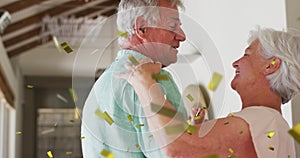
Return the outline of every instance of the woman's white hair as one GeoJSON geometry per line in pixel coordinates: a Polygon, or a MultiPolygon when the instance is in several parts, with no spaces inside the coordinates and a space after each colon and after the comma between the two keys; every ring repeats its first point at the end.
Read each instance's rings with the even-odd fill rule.
{"type": "MultiPolygon", "coordinates": [[[[131,37],[132,34],[134,34],[135,22],[136,18],[142,16],[143,16],[146,21],[147,21],[149,25],[154,26],[159,18],[158,1],[160,0],[121,0],[121,2],[119,3],[117,19],[117,23],[118,31],[125,33],[127,33],[127,37],[120,36],[118,40],[119,44],[122,45],[124,41],[131,37]]],[[[170,1],[172,5],[176,5],[178,7],[184,8],[183,4],[181,0],[168,0],[170,1]]]]}
{"type": "Polygon", "coordinates": [[[283,104],[287,102],[300,91],[300,33],[294,30],[284,31],[278,31],[268,28],[262,29],[258,27],[257,29],[250,32],[250,37],[248,41],[249,44],[253,42],[256,39],[258,39],[260,43],[260,50],[261,54],[265,59],[269,59],[273,57],[277,57],[281,59],[281,64],[280,68],[276,72],[272,74],[267,76],[270,82],[270,86],[272,90],[276,92],[281,96],[283,104]]]}

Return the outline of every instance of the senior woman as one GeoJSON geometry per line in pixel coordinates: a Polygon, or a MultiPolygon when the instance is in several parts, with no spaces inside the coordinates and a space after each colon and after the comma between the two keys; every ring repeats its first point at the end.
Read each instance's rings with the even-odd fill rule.
{"type": "MultiPolygon", "coordinates": [[[[299,92],[300,86],[300,37],[292,33],[273,30],[274,29],[259,29],[250,32],[249,45],[246,49],[243,56],[232,64],[235,69],[235,76],[231,83],[231,87],[239,94],[242,101],[242,110],[234,114],[234,118],[230,116],[209,121],[195,126],[198,133],[192,135],[184,131],[182,135],[161,149],[170,157],[199,157],[212,154],[217,154],[220,158],[229,157],[235,157],[252,158],[256,157],[263,158],[295,158],[294,140],[288,134],[289,127],[281,113],[281,108],[282,104],[286,103],[299,92]],[[207,127],[211,125],[211,130],[202,130],[204,125],[207,127]]],[[[164,93],[154,79],[151,78],[152,74],[158,73],[161,68],[161,63],[152,63],[141,59],[140,65],[136,66],[129,63],[125,65],[129,72],[117,75],[127,80],[134,88],[143,106],[145,112],[148,117],[147,120],[152,131],[156,131],[164,127],[169,123],[175,120],[164,115],[158,114],[153,111],[149,110],[149,105],[154,103],[162,105],[163,108],[167,108],[175,110],[168,100],[164,98],[164,93]]],[[[161,132],[153,136],[159,143],[164,139],[169,139],[170,135],[165,132],[161,132]]]]}

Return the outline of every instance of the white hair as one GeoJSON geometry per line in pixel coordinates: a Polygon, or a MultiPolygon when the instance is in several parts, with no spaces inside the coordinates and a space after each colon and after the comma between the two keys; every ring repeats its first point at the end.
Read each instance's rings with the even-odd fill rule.
{"type": "MultiPolygon", "coordinates": [[[[146,21],[147,21],[149,25],[153,26],[157,26],[156,25],[157,20],[159,20],[159,15],[158,4],[159,0],[121,0],[121,2],[119,3],[117,19],[117,23],[118,31],[123,32],[128,34],[128,36],[126,37],[120,36],[118,40],[119,44],[122,45],[124,41],[131,37],[132,34],[134,34],[135,22],[136,18],[142,16],[143,16],[146,21]]],[[[184,8],[183,4],[181,0],[168,0],[170,1],[172,5],[176,5],[178,7],[184,8]]]]}
{"type": "Polygon", "coordinates": [[[248,41],[249,44],[253,42],[256,39],[258,39],[260,43],[260,50],[261,54],[265,59],[269,59],[273,57],[277,57],[281,59],[281,64],[280,68],[274,73],[267,76],[270,82],[270,86],[272,90],[276,92],[281,96],[283,104],[287,102],[300,91],[300,33],[294,30],[284,31],[278,31],[268,28],[262,29],[258,27],[256,30],[250,32],[250,37],[248,41]]]}

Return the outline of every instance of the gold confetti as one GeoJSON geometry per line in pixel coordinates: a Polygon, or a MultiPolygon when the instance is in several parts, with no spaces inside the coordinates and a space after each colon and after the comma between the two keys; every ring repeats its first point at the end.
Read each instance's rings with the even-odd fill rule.
{"type": "Polygon", "coordinates": [[[61,42],[61,46],[67,53],[71,53],[73,51],[69,45],[65,42],[63,42],[62,44],[61,42]]]}
{"type": "Polygon", "coordinates": [[[149,138],[153,138],[153,137],[152,133],[150,136],[149,134],[149,138]]]}
{"type": "Polygon", "coordinates": [[[110,125],[114,123],[113,118],[112,120],[111,116],[105,111],[103,114],[101,110],[97,109],[95,112],[95,113],[99,118],[104,119],[107,123],[111,124],[110,125]]]}
{"type": "Polygon", "coordinates": [[[197,128],[195,126],[189,125],[188,126],[187,130],[186,130],[188,134],[192,134],[196,132],[197,130],[197,128]]]}
{"type": "Polygon", "coordinates": [[[22,132],[18,131],[17,130],[16,135],[18,135],[22,134],[22,132]]]}
{"type": "Polygon", "coordinates": [[[298,124],[288,131],[291,136],[300,144],[300,123],[298,123],[298,124]]]}
{"type": "Polygon", "coordinates": [[[128,37],[128,33],[127,32],[123,32],[119,30],[117,30],[116,34],[121,37],[126,37],[124,38],[128,37]]]}
{"type": "Polygon", "coordinates": [[[30,89],[34,88],[34,86],[32,85],[27,85],[27,88],[30,89]]]}
{"type": "Polygon", "coordinates": [[[152,78],[155,80],[168,80],[168,75],[166,74],[152,74],[152,78]]]}
{"type": "Polygon", "coordinates": [[[234,155],[229,155],[228,158],[236,158],[236,156],[234,155]]]}
{"type": "Polygon", "coordinates": [[[185,130],[185,126],[182,124],[176,124],[178,125],[174,125],[166,126],[165,129],[166,134],[170,135],[173,134],[183,133],[185,130]]]}
{"type": "Polygon", "coordinates": [[[79,111],[78,113],[78,108],[76,106],[74,109],[74,118],[75,120],[79,119],[79,114],[78,116],[79,111]]]}
{"type": "Polygon", "coordinates": [[[81,141],[82,140],[86,138],[83,136],[80,137],[81,141]]]}
{"type": "Polygon", "coordinates": [[[275,150],[274,147],[270,146],[268,146],[268,149],[274,151],[275,150]]]}
{"type": "Polygon", "coordinates": [[[139,63],[135,58],[133,55],[129,55],[128,58],[131,62],[133,65],[139,65],[139,63]]]}
{"type": "Polygon", "coordinates": [[[76,122],[75,121],[71,119],[72,120],[68,120],[72,123],[76,122]]]}
{"type": "Polygon", "coordinates": [[[191,125],[191,120],[187,120],[187,124],[190,125],[191,125]]]}
{"type": "Polygon", "coordinates": [[[271,138],[275,135],[275,132],[273,131],[267,132],[268,134],[268,136],[266,137],[271,138]]]}
{"type": "Polygon", "coordinates": [[[300,21],[300,17],[299,16],[297,20],[300,21]]]}
{"type": "Polygon", "coordinates": [[[136,148],[140,150],[140,145],[139,144],[135,144],[136,148]]]}
{"type": "Polygon", "coordinates": [[[72,152],[71,151],[67,151],[66,154],[67,155],[72,155],[72,152]]]}
{"type": "Polygon", "coordinates": [[[229,148],[228,151],[232,154],[234,151],[232,148],[229,148]]]}
{"type": "Polygon", "coordinates": [[[243,131],[240,131],[240,135],[243,134],[243,131]]]}
{"type": "Polygon", "coordinates": [[[229,123],[230,122],[225,122],[224,125],[228,125],[229,123]]]}
{"type": "Polygon", "coordinates": [[[200,158],[218,158],[218,155],[216,154],[212,154],[212,155],[203,156],[200,158]]]}
{"type": "Polygon", "coordinates": [[[234,112],[232,112],[230,113],[231,117],[234,117],[234,112]]]}
{"type": "Polygon", "coordinates": [[[130,115],[128,115],[128,120],[131,122],[133,122],[132,116],[130,115]]]}
{"type": "Polygon", "coordinates": [[[73,88],[69,88],[69,92],[72,97],[74,102],[76,103],[78,99],[78,97],[74,89],[73,88]]]}
{"type": "Polygon", "coordinates": [[[60,46],[58,41],[56,37],[57,36],[52,36],[52,39],[58,51],[61,52],[61,46],[60,46]]]}
{"type": "Polygon", "coordinates": [[[53,158],[52,152],[50,151],[48,151],[47,154],[49,158],[53,158]]]}
{"type": "Polygon", "coordinates": [[[194,99],[191,95],[192,94],[188,94],[186,97],[192,102],[194,99]]]}
{"type": "Polygon", "coordinates": [[[157,112],[158,114],[166,116],[171,118],[175,117],[175,119],[181,120],[185,120],[184,117],[184,115],[183,114],[179,112],[177,114],[177,111],[169,108],[167,108],[163,106],[157,105],[158,104],[151,103],[151,108],[152,112],[157,112]],[[176,118],[175,116],[176,114],[176,118]]]}
{"type": "Polygon", "coordinates": [[[214,72],[209,84],[208,87],[209,90],[215,91],[217,88],[222,79],[222,75],[216,72],[214,72]]]}
{"type": "Polygon", "coordinates": [[[200,120],[201,118],[201,116],[195,116],[194,118],[195,122],[196,120],[200,120]]]}
{"type": "Polygon", "coordinates": [[[274,65],[277,63],[274,61],[272,61],[271,64],[274,65]]]}
{"type": "Polygon", "coordinates": [[[104,149],[100,152],[102,153],[100,154],[106,158],[114,158],[114,154],[109,151],[105,149],[104,149]]]}

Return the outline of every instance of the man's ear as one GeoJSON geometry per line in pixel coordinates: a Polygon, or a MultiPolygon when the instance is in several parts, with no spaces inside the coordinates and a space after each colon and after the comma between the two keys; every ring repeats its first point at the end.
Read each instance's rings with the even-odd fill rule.
{"type": "Polygon", "coordinates": [[[274,73],[275,72],[280,68],[281,64],[281,62],[282,62],[280,58],[275,57],[271,57],[273,58],[267,60],[267,63],[265,69],[265,75],[269,75],[274,73]]]}
{"type": "Polygon", "coordinates": [[[147,23],[144,18],[145,17],[140,16],[136,18],[135,23],[135,33],[140,39],[144,39],[145,37],[145,35],[147,23]]]}

